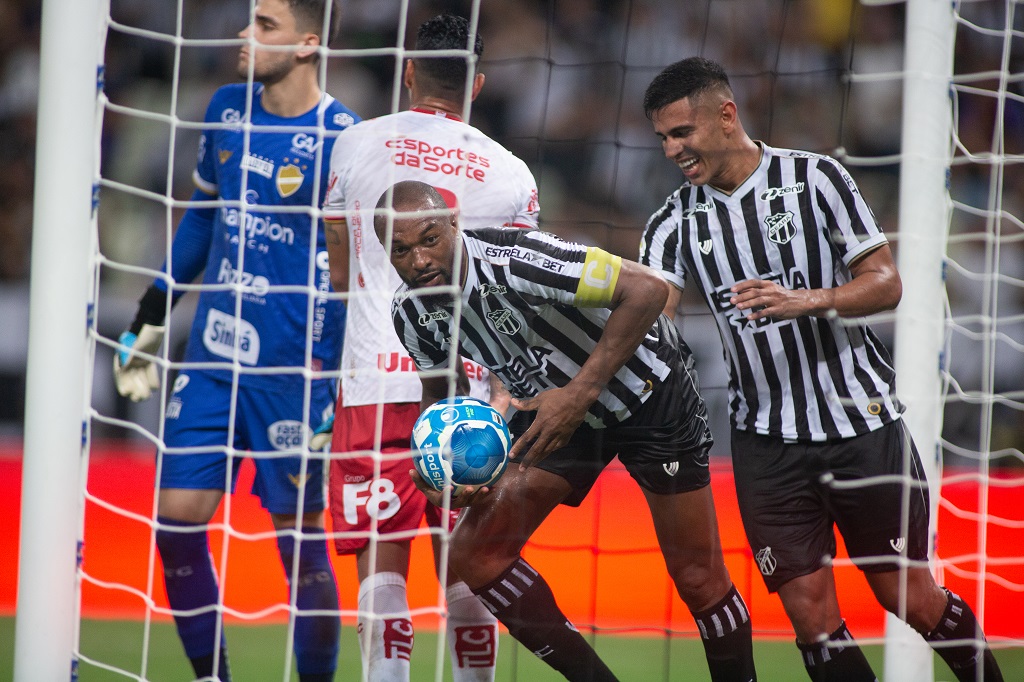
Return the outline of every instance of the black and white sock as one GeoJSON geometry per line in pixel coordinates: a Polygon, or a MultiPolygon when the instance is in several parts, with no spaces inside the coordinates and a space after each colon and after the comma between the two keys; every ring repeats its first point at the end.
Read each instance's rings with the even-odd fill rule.
{"type": "Polygon", "coordinates": [[[925,638],[936,652],[947,664],[960,682],[975,682],[980,679],[986,682],[1002,682],[1003,678],[1000,670],[980,628],[975,615],[969,605],[956,594],[947,590],[947,604],[938,624],[925,638]],[[979,666],[983,672],[982,678],[977,676],[979,666]]]}
{"type": "Polygon", "coordinates": [[[713,682],[751,682],[756,679],[752,643],[752,628],[748,610],[741,596],[733,585],[727,594],[717,603],[708,609],[691,613],[700,632],[713,682]]]}
{"type": "Polygon", "coordinates": [[[862,651],[844,623],[824,641],[808,644],[797,642],[807,672],[813,682],[877,682],[877,678],[862,651]]]}
{"type": "Polygon", "coordinates": [[[544,579],[523,559],[519,558],[498,578],[474,592],[484,604],[509,631],[511,635],[546,663],[571,681],[590,682],[615,681],[615,677],[572,623],[568,621],[555,602],[554,596],[544,579]]]}

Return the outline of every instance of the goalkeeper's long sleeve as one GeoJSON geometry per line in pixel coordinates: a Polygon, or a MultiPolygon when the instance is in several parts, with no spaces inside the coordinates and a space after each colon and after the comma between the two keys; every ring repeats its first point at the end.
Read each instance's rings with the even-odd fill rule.
{"type": "MultiPolygon", "coordinates": [[[[172,241],[170,263],[167,259],[160,268],[171,275],[174,281],[188,283],[197,278],[205,266],[211,244],[216,208],[188,208],[180,223],[172,241]]],[[[167,280],[157,277],[140,300],[136,315],[128,331],[137,335],[144,324],[163,328],[167,310],[167,280]]],[[[205,201],[212,198],[197,188],[191,197],[191,201],[205,201]]],[[[172,307],[185,292],[175,291],[171,303],[172,307]]]]}
{"type": "MultiPolygon", "coordinates": [[[[217,209],[210,207],[199,208],[193,207],[186,210],[172,241],[170,264],[165,260],[161,270],[169,273],[175,282],[189,283],[197,278],[205,266],[212,240],[213,227],[217,209]]],[[[209,201],[212,197],[201,190],[195,189],[190,201],[209,201]]],[[[158,277],[154,283],[160,290],[167,291],[167,282],[158,277]]],[[[181,296],[181,292],[176,292],[174,296],[175,300],[181,296]]]]}

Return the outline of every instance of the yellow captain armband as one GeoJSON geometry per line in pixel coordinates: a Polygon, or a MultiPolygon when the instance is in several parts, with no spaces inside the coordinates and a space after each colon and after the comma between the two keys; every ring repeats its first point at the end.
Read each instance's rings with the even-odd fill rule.
{"type": "Polygon", "coordinates": [[[578,288],[575,295],[575,304],[581,307],[602,307],[611,302],[621,268],[622,258],[595,247],[588,247],[578,288]]]}

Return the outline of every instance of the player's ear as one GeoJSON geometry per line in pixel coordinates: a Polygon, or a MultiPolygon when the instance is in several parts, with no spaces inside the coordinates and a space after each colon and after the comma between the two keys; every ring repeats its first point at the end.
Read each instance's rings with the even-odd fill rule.
{"type": "Polygon", "coordinates": [[[314,33],[307,33],[303,35],[295,54],[297,58],[304,59],[313,56],[317,53],[317,49],[320,45],[320,40],[318,35],[314,33]]]}
{"type": "Polygon", "coordinates": [[[471,100],[475,100],[479,94],[484,84],[485,80],[485,76],[481,73],[477,73],[474,78],[473,84],[471,92],[471,100]]]}
{"type": "Polygon", "coordinates": [[[720,118],[722,126],[726,133],[731,133],[736,128],[738,116],[737,107],[734,101],[726,99],[721,105],[720,118]]]}
{"type": "Polygon", "coordinates": [[[403,84],[407,89],[411,90],[413,86],[415,68],[413,59],[407,59],[406,66],[403,78],[403,84]]]}

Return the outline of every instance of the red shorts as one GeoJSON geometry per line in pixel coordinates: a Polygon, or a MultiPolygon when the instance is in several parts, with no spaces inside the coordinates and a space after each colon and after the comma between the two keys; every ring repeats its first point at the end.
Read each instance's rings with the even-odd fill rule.
{"type": "MultiPolygon", "coordinates": [[[[334,532],[342,534],[334,539],[337,554],[352,554],[365,547],[373,535],[380,541],[400,542],[413,539],[425,515],[429,527],[440,528],[445,512],[427,501],[426,497],[415,487],[408,473],[413,466],[409,453],[412,428],[420,412],[419,403],[403,403],[342,407],[339,398],[332,438],[331,453],[361,453],[366,456],[331,459],[329,479],[330,510],[334,532]],[[377,423],[381,423],[380,444],[377,448],[377,423]]],[[[459,510],[450,510],[447,529],[453,529],[459,510]]]]}

